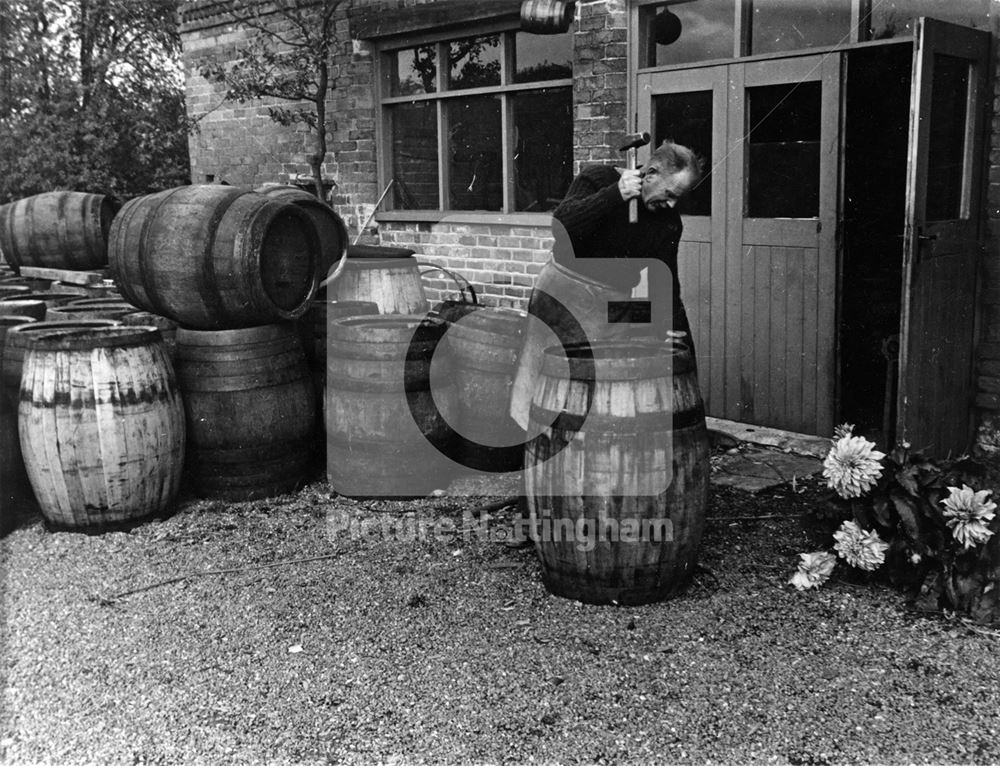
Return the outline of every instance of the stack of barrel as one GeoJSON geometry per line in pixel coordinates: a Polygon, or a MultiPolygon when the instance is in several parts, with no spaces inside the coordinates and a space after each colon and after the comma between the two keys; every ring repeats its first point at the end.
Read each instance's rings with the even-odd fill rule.
{"type": "Polygon", "coordinates": [[[145,311],[176,322],[176,369],[187,419],[188,471],[196,491],[203,496],[229,500],[262,498],[292,490],[306,481],[315,448],[318,405],[298,321],[311,307],[317,282],[344,253],[347,232],[333,210],[307,193],[292,188],[272,187],[255,191],[222,185],[199,185],[173,189],[129,201],[115,218],[110,235],[110,261],[116,282],[124,297],[145,311]]]}
{"type": "Polygon", "coordinates": [[[174,376],[158,331],[151,327],[121,328],[118,319],[138,309],[115,296],[113,308],[107,298],[88,300],[88,296],[116,294],[106,281],[92,286],[88,273],[78,285],[67,279],[77,272],[96,272],[108,265],[107,240],[117,205],[109,196],[77,192],[50,192],[0,206],[0,246],[5,262],[0,279],[0,514],[5,532],[14,524],[18,511],[36,505],[47,521],[58,527],[104,529],[168,511],[179,488],[184,445],[183,415],[174,376]],[[59,283],[27,275],[29,267],[62,271],[68,281],[59,283]]]}

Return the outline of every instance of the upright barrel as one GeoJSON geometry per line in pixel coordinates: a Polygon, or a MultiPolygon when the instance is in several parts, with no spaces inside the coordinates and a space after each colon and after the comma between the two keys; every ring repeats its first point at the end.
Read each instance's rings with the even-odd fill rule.
{"type": "MultiPolygon", "coordinates": [[[[17,404],[10,397],[0,394],[0,534],[4,534],[14,527],[20,511],[34,505],[34,499],[23,463],[17,429],[17,404]]],[[[0,365],[2,365],[3,351],[7,331],[10,327],[35,322],[35,318],[24,316],[0,316],[0,365]]]]}
{"type": "Polygon", "coordinates": [[[176,361],[176,349],[177,343],[176,338],[178,326],[176,322],[167,318],[147,312],[133,310],[131,313],[126,313],[118,318],[122,324],[131,325],[152,326],[160,330],[168,357],[172,362],[176,361]]]}
{"type": "Polygon", "coordinates": [[[187,417],[189,442],[189,469],[198,492],[204,496],[230,500],[262,498],[294,490],[305,481],[310,462],[316,418],[316,400],[309,371],[296,330],[290,322],[230,331],[195,331],[179,328],[177,332],[177,369],[187,417]]]}
{"type": "Polygon", "coordinates": [[[219,185],[197,185],[177,188],[130,200],[115,218],[109,236],[109,258],[116,285],[126,300],[140,308],[168,318],[195,330],[227,330],[297,319],[307,308],[316,286],[316,263],[320,255],[319,239],[309,214],[294,205],[234,187],[219,185]]]}
{"type": "Polygon", "coordinates": [[[382,314],[425,314],[430,308],[424,289],[417,262],[411,250],[404,248],[358,245],[348,247],[346,261],[340,274],[327,285],[328,298],[338,301],[374,301],[382,314]]]}
{"type": "Polygon", "coordinates": [[[509,415],[512,385],[527,315],[525,311],[509,308],[480,307],[453,321],[446,335],[452,356],[457,394],[457,429],[465,439],[464,459],[470,467],[494,471],[516,471],[522,466],[524,432],[509,415]]]}
{"type": "Polygon", "coordinates": [[[553,594],[590,603],[643,604],[665,599],[683,590],[694,569],[703,528],[709,488],[708,437],[692,359],[684,345],[649,342],[599,342],[570,345],[567,359],[561,347],[546,349],[541,376],[532,401],[529,430],[537,435],[525,448],[526,496],[545,585],[553,594]]]}
{"type": "Polygon", "coordinates": [[[183,408],[173,370],[166,358],[159,332],[153,328],[116,326],[36,335],[25,357],[19,408],[19,434],[27,473],[44,518],[55,526],[98,530],[167,512],[180,487],[185,441],[183,408]]]}
{"type": "Polygon", "coordinates": [[[118,206],[114,199],[104,195],[70,191],[56,191],[43,193],[0,206],[0,248],[8,261],[19,266],[43,267],[72,270],[90,270],[103,268],[108,262],[108,234],[118,206]]]}
{"type": "Polygon", "coordinates": [[[346,254],[348,243],[348,234],[346,226],[340,216],[327,204],[314,195],[298,187],[282,185],[272,185],[257,188],[258,193],[285,202],[292,203],[303,209],[313,221],[320,240],[320,256],[316,262],[318,283],[323,281],[334,267],[346,254]]]}
{"type": "Polygon", "coordinates": [[[9,327],[4,340],[2,360],[0,360],[0,393],[16,410],[18,403],[21,387],[23,364],[28,349],[37,336],[46,335],[113,326],[117,324],[116,320],[102,319],[91,320],[53,321],[43,321],[9,327]]]}
{"type": "Polygon", "coordinates": [[[333,489],[341,495],[360,497],[382,496],[419,497],[448,484],[453,464],[438,451],[433,442],[446,443],[451,431],[447,422],[454,418],[455,392],[446,348],[437,349],[446,328],[444,321],[419,315],[381,315],[337,319],[330,324],[328,343],[328,369],[325,413],[327,441],[327,475],[333,489]]]}
{"type": "Polygon", "coordinates": [[[35,299],[13,299],[6,302],[0,301],[0,316],[28,316],[38,321],[46,319],[47,309],[46,305],[43,301],[35,299]]]}

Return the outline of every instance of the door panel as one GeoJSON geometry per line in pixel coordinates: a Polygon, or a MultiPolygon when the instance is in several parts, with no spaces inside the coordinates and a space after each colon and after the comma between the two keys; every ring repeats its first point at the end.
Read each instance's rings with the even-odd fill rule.
{"type": "MultiPolygon", "coordinates": [[[[680,204],[685,229],[678,253],[678,272],[684,302],[692,327],[693,340],[697,351],[701,389],[707,410],[711,413],[718,411],[724,398],[724,367],[727,342],[725,320],[727,309],[726,289],[725,166],[727,119],[727,67],[722,66],[673,73],[668,77],[645,75],[639,78],[639,123],[650,128],[653,148],[667,138],[692,147],[706,159],[706,175],[701,184],[702,189],[680,204]]],[[[650,149],[640,152],[640,161],[647,161],[650,149]]]]}
{"type": "MultiPolygon", "coordinates": [[[[685,107],[697,102],[705,112],[711,92],[711,217],[682,211],[686,227],[679,254],[679,277],[698,353],[699,377],[708,412],[714,416],[808,433],[829,433],[833,426],[835,336],[837,129],[839,118],[839,57],[806,56],[794,58],[639,76],[639,118],[659,141],[668,136],[684,144],[685,107]]],[[[704,198],[697,211],[705,212],[704,198]]]]}
{"type": "Polygon", "coordinates": [[[897,400],[897,436],[937,455],[958,454],[967,449],[971,436],[973,350],[974,346],[976,277],[981,243],[979,191],[982,185],[984,109],[989,96],[987,85],[989,34],[930,19],[919,19],[915,34],[905,221],[899,393],[897,400]]]}

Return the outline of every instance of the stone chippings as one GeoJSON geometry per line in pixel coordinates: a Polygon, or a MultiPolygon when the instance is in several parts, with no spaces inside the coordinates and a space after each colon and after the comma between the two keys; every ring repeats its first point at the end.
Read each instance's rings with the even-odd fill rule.
{"type": "Polygon", "coordinates": [[[346,501],[318,483],[295,495],[240,505],[190,501],[171,519],[101,536],[45,532],[38,523],[26,525],[0,542],[3,596],[0,761],[13,764],[642,763],[987,763],[1000,761],[1000,713],[995,634],[950,619],[910,615],[899,592],[835,579],[819,592],[798,593],[787,584],[799,551],[816,549],[796,514],[818,494],[779,488],[753,496],[730,488],[715,488],[699,573],[685,597],[637,608],[593,607],[547,595],[533,553],[475,537],[428,541],[331,540],[325,532],[327,511],[344,510],[361,519],[413,511],[429,521],[449,516],[461,527],[463,510],[492,500],[445,497],[416,502],[346,501]],[[332,559],[190,579],[103,603],[100,598],[185,573],[332,554],[332,559]],[[750,521],[727,518],[762,514],[770,518],[750,521]]]}

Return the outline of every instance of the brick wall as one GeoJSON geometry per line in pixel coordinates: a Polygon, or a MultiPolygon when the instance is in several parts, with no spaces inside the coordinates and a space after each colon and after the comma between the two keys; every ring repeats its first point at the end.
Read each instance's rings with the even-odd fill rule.
{"type": "Polygon", "coordinates": [[[976,376],[977,392],[975,403],[977,412],[976,450],[981,455],[1000,459],[1000,77],[995,76],[1000,69],[1000,20],[993,18],[992,23],[994,62],[992,111],[988,165],[988,182],[986,202],[987,230],[986,248],[981,271],[980,308],[980,341],[978,347],[976,376]]]}

